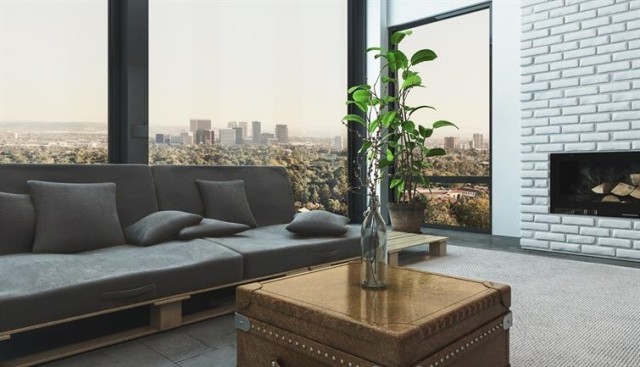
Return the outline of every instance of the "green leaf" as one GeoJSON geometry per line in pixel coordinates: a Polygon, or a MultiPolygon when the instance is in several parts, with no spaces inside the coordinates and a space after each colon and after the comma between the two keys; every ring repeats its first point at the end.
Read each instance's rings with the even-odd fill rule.
{"type": "Polygon", "coordinates": [[[350,94],[359,89],[365,89],[370,90],[371,88],[372,87],[367,84],[360,84],[362,85],[358,85],[350,87],[347,92],[350,94]]]}
{"type": "Polygon", "coordinates": [[[428,153],[426,155],[427,157],[431,157],[442,156],[446,155],[446,153],[444,149],[440,148],[431,148],[433,149],[429,149],[428,153]]]}
{"type": "Polygon", "coordinates": [[[366,113],[367,111],[367,104],[365,103],[353,101],[347,101],[346,104],[353,104],[357,106],[359,110],[366,113]]]}
{"type": "Polygon", "coordinates": [[[359,154],[371,148],[372,144],[370,141],[364,141],[361,147],[358,151],[359,154]]]}
{"type": "Polygon", "coordinates": [[[382,78],[381,79],[383,83],[395,83],[396,81],[396,79],[386,76],[382,76],[382,78]]]}
{"type": "Polygon", "coordinates": [[[404,70],[402,74],[402,78],[405,79],[412,75],[416,75],[419,73],[409,70],[404,70]]]}
{"type": "Polygon", "coordinates": [[[352,96],[354,101],[364,103],[368,103],[370,99],[371,95],[370,91],[369,90],[365,90],[359,89],[359,90],[354,91],[352,96]]]}
{"type": "Polygon", "coordinates": [[[379,168],[385,168],[391,165],[392,161],[384,160],[383,160],[378,164],[379,168]]]}
{"type": "Polygon", "coordinates": [[[427,49],[422,49],[413,54],[411,58],[411,64],[414,65],[427,61],[431,61],[437,58],[437,56],[435,52],[431,50],[427,49]]]}
{"type": "Polygon", "coordinates": [[[420,125],[419,128],[420,136],[421,134],[422,138],[429,138],[432,134],[434,129],[426,128],[425,127],[420,125]]]}
{"type": "Polygon", "coordinates": [[[400,184],[401,182],[402,184],[402,179],[398,178],[393,178],[390,184],[390,188],[394,188],[400,184]]]}
{"type": "Polygon", "coordinates": [[[415,130],[415,123],[411,121],[404,121],[402,124],[402,126],[403,130],[407,132],[411,132],[415,130]]]}
{"type": "Polygon", "coordinates": [[[440,120],[433,123],[433,127],[434,129],[447,126],[452,126],[456,128],[458,128],[456,125],[448,121],[442,120],[440,120]]]}
{"type": "Polygon", "coordinates": [[[403,40],[405,36],[413,34],[412,33],[412,31],[400,31],[393,33],[390,38],[390,40],[393,45],[397,45],[398,44],[403,40]]]}
{"type": "Polygon", "coordinates": [[[389,111],[385,113],[382,118],[382,123],[385,128],[388,128],[391,123],[396,118],[397,114],[397,112],[395,111],[389,111]]]}
{"type": "Polygon", "coordinates": [[[401,68],[408,68],[409,62],[406,56],[402,51],[398,50],[391,50],[388,54],[389,66],[392,71],[396,71],[401,68]]]}
{"type": "Polygon", "coordinates": [[[420,85],[421,85],[422,82],[420,77],[418,76],[420,75],[412,75],[405,79],[402,86],[402,89],[405,89],[420,85]]]}
{"type": "Polygon", "coordinates": [[[410,116],[417,111],[421,109],[427,108],[430,109],[435,110],[437,109],[431,106],[426,105],[422,105],[422,106],[407,108],[407,109],[409,112],[409,116],[410,116]]]}
{"type": "Polygon", "coordinates": [[[386,157],[387,161],[393,161],[394,159],[393,152],[392,154],[391,150],[387,148],[386,153],[386,157]]]}
{"type": "Polygon", "coordinates": [[[364,125],[366,124],[365,120],[360,116],[355,114],[349,114],[343,117],[343,121],[352,121],[357,122],[364,125]]]}
{"type": "Polygon", "coordinates": [[[397,101],[397,98],[396,98],[392,96],[385,96],[384,98],[383,96],[383,101],[388,104],[393,103],[397,101]]]}
{"type": "Polygon", "coordinates": [[[382,48],[380,47],[370,47],[366,49],[366,52],[375,51],[377,50],[382,51],[382,48]]]}
{"type": "Polygon", "coordinates": [[[371,134],[377,129],[380,123],[380,119],[378,118],[374,120],[373,120],[368,127],[368,132],[371,134]]]}

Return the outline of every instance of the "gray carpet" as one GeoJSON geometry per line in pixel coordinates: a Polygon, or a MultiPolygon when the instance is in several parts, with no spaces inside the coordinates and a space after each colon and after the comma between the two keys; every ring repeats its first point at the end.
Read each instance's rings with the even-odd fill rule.
{"type": "Polygon", "coordinates": [[[413,268],[471,278],[483,279],[508,284],[512,287],[512,309],[514,316],[514,325],[511,330],[511,362],[514,367],[585,367],[589,366],[640,367],[640,269],[627,268],[524,254],[485,250],[463,247],[449,246],[447,256],[409,265],[413,268]]]}

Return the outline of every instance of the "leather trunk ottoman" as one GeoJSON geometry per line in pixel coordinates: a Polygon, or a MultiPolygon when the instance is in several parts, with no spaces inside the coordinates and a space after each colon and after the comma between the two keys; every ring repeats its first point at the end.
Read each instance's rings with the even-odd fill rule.
{"type": "Polygon", "coordinates": [[[365,290],[360,287],[360,262],[352,262],[347,264],[238,287],[236,293],[237,358],[239,367],[268,366],[297,367],[335,366],[362,367],[380,366],[393,367],[418,366],[502,367],[509,366],[509,330],[512,320],[510,310],[510,286],[460,278],[396,267],[388,267],[389,284],[384,290],[365,290]]]}

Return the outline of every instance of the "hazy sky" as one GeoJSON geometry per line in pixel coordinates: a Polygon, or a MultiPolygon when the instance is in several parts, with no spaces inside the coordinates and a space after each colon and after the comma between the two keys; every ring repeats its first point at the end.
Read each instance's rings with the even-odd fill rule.
{"type": "MultiPolygon", "coordinates": [[[[276,124],[288,124],[290,135],[329,137],[346,133],[339,120],[346,112],[344,103],[347,78],[347,2],[342,0],[209,0],[150,0],[149,84],[151,128],[164,125],[188,127],[189,118],[212,118],[215,129],[225,127],[228,121],[263,121],[263,132],[271,132],[276,124]]],[[[105,122],[107,114],[107,0],[0,0],[0,121],[74,121],[105,122]]],[[[428,85],[420,99],[439,108],[439,113],[426,116],[424,122],[443,117],[459,123],[464,134],[478,132],[477,123],[488,133],[488,16],[486,11],[462,17],[462,23],[454,19],[422,27],[402,43],[405,49],[433,48],[441,58],[424,68],[424,78],[428,85]]]]}

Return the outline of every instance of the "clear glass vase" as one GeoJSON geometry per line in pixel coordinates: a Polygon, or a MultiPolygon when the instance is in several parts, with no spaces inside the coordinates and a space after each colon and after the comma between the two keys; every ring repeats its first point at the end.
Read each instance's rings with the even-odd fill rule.
{"type": "Polygon", "coordinates": [[[366,213],[361,229],[361,283],[364,288],[384,288],[387,283],[387,229],[386,224],[380,213],[379,208],[376,201],[373,201],[369,209],[366,213]]]}

